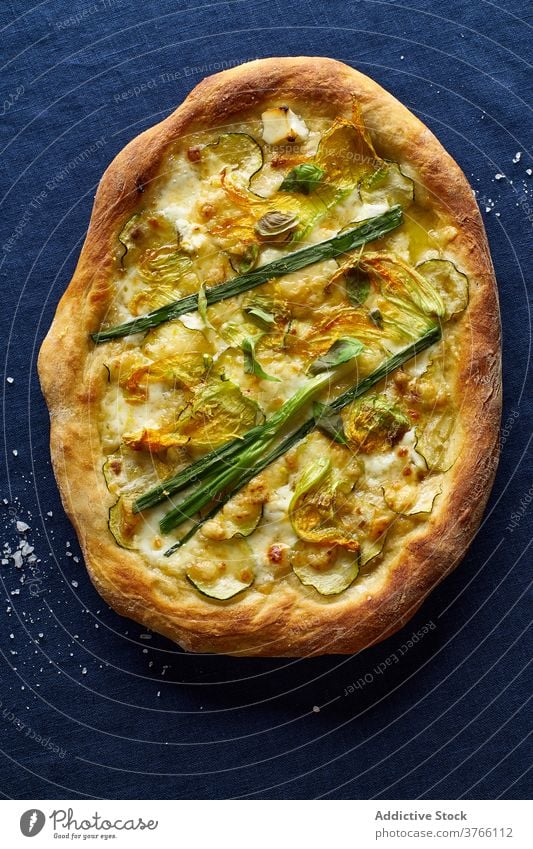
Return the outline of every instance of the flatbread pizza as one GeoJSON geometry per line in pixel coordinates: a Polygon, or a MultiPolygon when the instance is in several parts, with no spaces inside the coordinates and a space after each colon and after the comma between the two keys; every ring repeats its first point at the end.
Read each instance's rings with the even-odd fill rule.
{"type": "Polygon", "coordinates": [[[439,581],[459,563],[478,526],[496,469],[501,396],[499,315],[495,280],[480,214],[466,178],[432,133],[392,96],[367,77],[335,60],[306,57],[258,60],[205,79],[173,114],[129,143],[107,169],[100,184],[81,257],[40,352],[39,374],[50,412],[52,460],[65,508],[76,529],[90,576],[99,592],[115,610],[171,638],[187,650],[241,655],[294,656],[354,652],[382,640],[404,625],[439,581]]]}

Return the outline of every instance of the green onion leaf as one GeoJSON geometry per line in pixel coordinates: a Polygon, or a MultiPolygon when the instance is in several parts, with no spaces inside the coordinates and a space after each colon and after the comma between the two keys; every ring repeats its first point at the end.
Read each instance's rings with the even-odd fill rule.
{"type": "Polygon", "coordinates": [[[198,311],[201,318],[205,326],[212,329],[213,327],[208,318],[207,313],[207,302],[205,290],[205,286],[202,284],[200,287],[198,294],[198,311]]]}
{"type": "Polygon", "coordinates": [[[279,378],[267,374],[263,369],[256,357],[255,348],[256,342],[261,338],[263,334],[256,337],[250,337],[243,340],[241,344],[244,356],[244,369],[245,373],[254,375],[262,379],[275,382],[281,382],[279,378]]]}
{"type": "Polygon", "coordinates": [[[257,320],[261,324],[270,327],[276,324],[276,318],[270,307],[272,306],[267,303],[265,299],[256,298],[243,307],[243,312],[247,315],[257,320]]]}

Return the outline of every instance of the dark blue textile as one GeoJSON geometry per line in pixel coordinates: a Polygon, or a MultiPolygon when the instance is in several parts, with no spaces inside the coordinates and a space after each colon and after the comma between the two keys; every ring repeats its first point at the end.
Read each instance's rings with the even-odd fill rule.
{"type": "Polygon", "coordinates": [[[399,0],[292,0],[157,0],[145,4],[129,0],[4,0],[0,113],[2,198],[0,256],[2,299],[6,459],[1,490],[5,546],[2,563],[1,792],[14,798],[224,798],[228,797],[291,798],[522,798],[528,796],[526,698],[531,643],[526,642],[532,499],[530,343],[531,329],[527,287],[533,216],[527,64],[531,51],[527,1],[399,0]],[[499,283],[504,333],[505,405],[501,463],[485,520],[462,566],[439,587],[403,632],[361,655],[299,661],[187,656],[169,642],[112,613],[96,594],[85,572],[73,530],[62,511],[49,460],[47,414],[36,379],[36,355],[59,298],[71,277],[87,225],[96,184],[105,166],[128,140],[173,110],[203,75],[257,56],[326,54],[353,65],[385,86],[432,128],[469,177],[482,206],[499,283]]]}

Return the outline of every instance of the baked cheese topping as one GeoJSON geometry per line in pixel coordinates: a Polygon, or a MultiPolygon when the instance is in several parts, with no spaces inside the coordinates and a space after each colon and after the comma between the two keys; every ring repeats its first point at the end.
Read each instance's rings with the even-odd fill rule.
{"type": "Polygon", "coordinates": [[[106,484],[115,498],[108,525],[118,545],[139,552],[151,568],[194,586],[209,599],[241,601],[250,592],[268,593],[278,581],[287,581],[325,601],[370,585],[383,562],[419,524],[430,521],[434,503],[445,490],[459,435],[459,418],[453,401],[458,359],[457,328],[468,297],[468,283],[453,259],[454,229],[440,218],[406,163],[386,162],[374,149],[356,107],[351,120],[325,121],[280,104],[246,124],[188,136],[168,151],[158,177],[147,187],[134,214],[123,225],[117,241],[113,300],[104,326],[118,326],[190,296],[198,296],[195,308],[143,331],[121,336],[93,348],[90,370],[107,376],[99,417],[106,484]],[[403,211],[402,224],[386,234],[338,256],[317,260],[209,305],[208,295],[224,284],[314,244],[318,247],[361,222],[381,216],[397,204],[403,211]],[[442,337],[336,411],[330,403],[439,325],[442,337]],[[312,418],[311,428],[247,481],[243,475],[312,418]],[[180,489],[171,482],[203,459],[213,463],[211,471],[197,473],[180,489]],[[137,502],[159,486],[159,494],[147,508],[137,502]],[[233,443],[233,455],[223,453],[233,443]]]}

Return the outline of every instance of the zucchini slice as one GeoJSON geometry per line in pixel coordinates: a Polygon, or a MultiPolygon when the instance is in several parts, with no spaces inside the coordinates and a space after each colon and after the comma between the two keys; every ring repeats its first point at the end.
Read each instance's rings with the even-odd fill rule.
{"type": "Polygon", "coordinates": [[[430,283],[440,296],[444,304],[445,311],[443,316],[445,320],[465,310],[469,301],[469,284],[467,276],[458,270],[456,266],[450,261],[442,259],[431,259],[416,265],[416,270],[430,283]]]}
{"type": "Polygon", "coordinates": [[[217,141],[202,148],[200,164],[200,173],[203,180],[218,175],[225,169],[231,174],[231,180],[240,187],[248,187],[253,176],[262,168],[264,161],[262,148],[250,135],[243,133],[227,133],[220,136],[217,141]]]}
{"type": "Polygon", "coordinates": [[[125,268],[132,264],[139,255],[166,246],[175,250],[179,247],[179,235],[174,224],[161,213],[149,209],[140,212],[134,213],[125,223],[118,236],[118,241],[122,250],[120,258],[121,266],[125,268]]]}
{"type": "Polygon", "coordinates": [[[228,540],[237,537],[249,537],[257,528],[263,516],[263,504],[250,501],[245,491],[238,494],[227,503],[217,516],[205,524],[202,530],[202,534],[210,539],[221,540],[228,540]]]}
{"type": "Polygon", "coordinates": [[[126,446],[122,445],[117,451],[107,456],[102,469],[107,488],[112,495],[124,494],[133,499],[138,492],[142,492],[148,487],[153,486],[158,479],[165,478],[173,471],[180,461],[176,459],[175,463],[162,462],[154,456],[143,455],[136,451],[129,450],[126,446]]]}
{"type": "Polygon", "coordinates": [[[349,587],[358,575],[359,570],[358,553],[348,551],[338,546],[329,547],[311,544],[300,540],[292,547],[289,557],[292,569],[302,583],[307,586],[312,586],[322,595],[326,596],[339,594],[349,587]]]}
{"type": "Polygon", "coordinates": [[[430,476],[410,486],[404,482],[395,482],[384,487],[384,497],[387,505],[395,514],[403,516],[412,516],[431,513],[436,499],[443,492],[439,476],[430,476]]]}
{"type": "Polygon", "coordinates": [[[186,570],[186,576],[199,592],[213,599],[224,601],[244,591],[253,584],[255,576],[254,561],[251,549],[244,539],[233,539],[225,541],[213,542],[210,546],[210,560],[205,562],[199,561],[189,565],[186,570]]]}
{"type": "Polygon", "coordinates": [[[434,412],[427,420],[417,426],[416,430],[417,440],[416,450],[424,459],[429,470],[435,472],[444,472],[449,470],[456,459],[452,455],[452,447],[449,440],[455,424],[455,416],[447,411],[438,415],[434,412]]]}
{"type": "Polygon", "coordinates": [[[398,256],[392,253],[372,252],[363,255],[359,263],[360,268],[369,275],[374,284],[384,297],[392,303],[397,303],[403,306],[407,303],[418,309],[422,314],[443,317],[445,313],[445,308],[439,293],[433,287],[427,277],[423,275],[398,256]]]}
{"type": "Polygon", "coordinates": [[[186,327],[182,321],[176,320],[151,329],[142,342],[141,349],[146,355],[155,360],[193,352],[194,353],[209,354],[213,353],[213,347],[207,340],[203,332],[199,330],[186,327]]]}
{"type": "Polygon", "coordinates": [[[380,554],[384,547],[388,529],[380,533],[380,534],[376,539],[372,540],[366,537],[361,538],[361,545],[359,553],[359,566],[362,567],[380,554]]]}
{"type": "Polygon", "coordinates": [[[251,242],[250,244],[238,246],[227,251],[230,264],[236,274],[241,275],[249,272],[256,266],[259,256],[260,250],[259,245],[251,242]]]}
{"type": "Polygon", "coordinates": [[[414,181],[403,173],[397,163],[385,161],[380,168],[364,177],[359,186],[359,193],[362,201],[369,204],[386,203],[390,206],[397,204],[405,208],[411,205],[414,200],[414,181]]]}
{"type": "Polygon", "coordinates": [[[102,467],[102,470],[107,488],[112,494],[117,494],[124,479],[123,472],[123,467],[121,455],[118,451],[117,453],[108,456],[102,467]]]}
{"type": "Polygon", "coordinates": [[[125,498],[125,496],[120,496],[116,503],[110,508],[109,513],[108,526],[111,533],[119,547],[130,550],[135,550],[134,539],[135,531],[139,524],[140,516],[132,514],[130,500],[125,498]]]}
{"type": "Polygon", "coordinates": [[[118,240],[122,248],[122,253],[120,257],[120,263],[122,267],[124,267],[127,254],[136,244],[136,239],[133,237],[138,229],[142,219],[142,213],[135,213],[127,220],[118,237],[118,240]]]}

